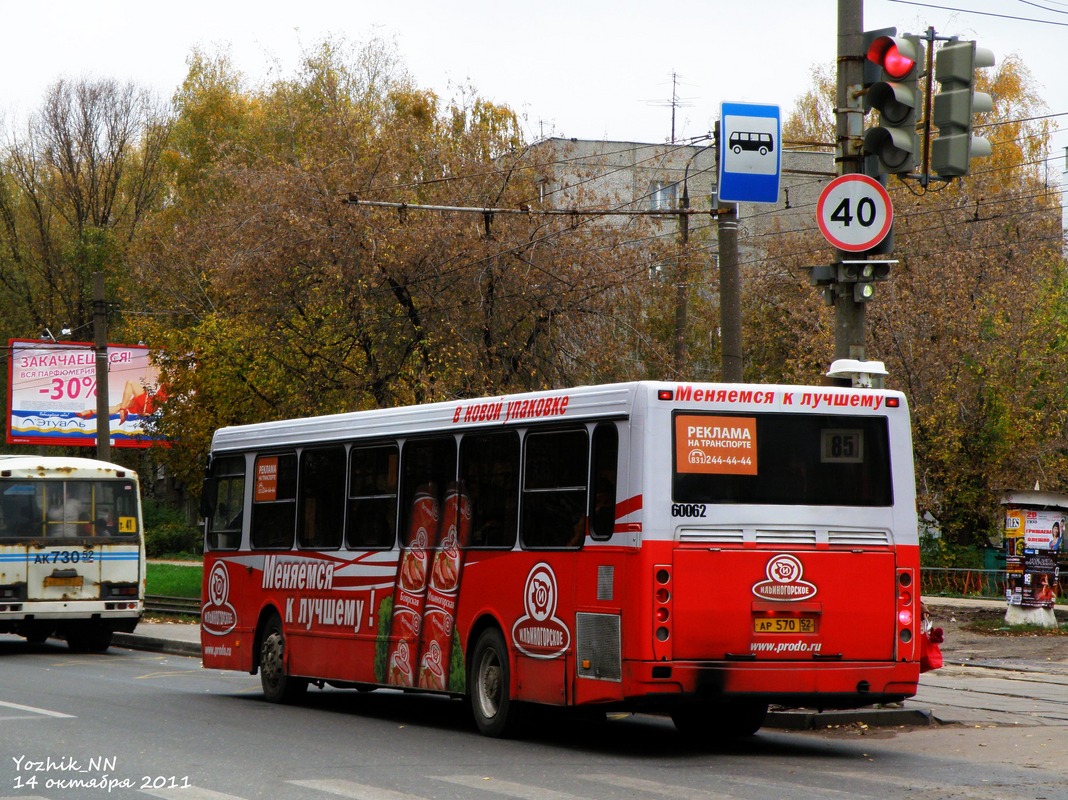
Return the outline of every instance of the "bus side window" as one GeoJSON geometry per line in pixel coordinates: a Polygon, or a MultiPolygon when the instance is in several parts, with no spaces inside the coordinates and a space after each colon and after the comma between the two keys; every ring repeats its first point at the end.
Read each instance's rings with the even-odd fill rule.
{"type": "Polygon", "coordinates": [[[463,436],[460,452],[460,477],[471,503],[472,518],[469,547],[489,547],[512,548],[515,544],[518,521],[520,444],[518,434],[514,431],[471,434],[463,436]]]}
{"type": "Polygon", "coordinates": [[[233,549],[239,547],[241,540],[245,484],[245,460],[243,456],[228,456],[215,459],[212,465],[212,473],[209,480],[205,482],[205,497],[202,512],[208,519],[208,545],[210,549],[233,549]]]}
{"type": "Polygon", "coordinates": [[[346,525],[346,544],[351,549],[392,548],[396,540],[398,472],[398,447],[394,444],[372,447],[355,447],[351,450],[350,459],[348,498],[348,511],[346,525]]]}
{"type": "Polygon", "coordinates": [[[297,459],[295,453],[256,457],[254,469],[254,486],[251,525],[251,539],[253,548],[290,549],[294,541],[296,509],[297,459]]]}
{"type": "Polygon", "coordinates": [[[440,523],[447,487],[456,480],[457,455],[456,440],[451,436],[409,440],[404,445],[402,455],[401,511],[403,518],[401,529],[402,544],[409,545],[419,526],[417,518],[414,530],[412,521],[416,511],[417,502],[423,492],[429,492],[431,497],[430,507],[435,508],[438,516],[433,530],[427,529],[428,542],[435,546],[440,534],[437,527],[440,523]]]}
{"type": "Polygon", "coordinates": [[[618,431],[613,423],[603,423],[594,428],[591,473],[591,489],[589,503],[590,534],[592,538],[601,540],[610,538],[614,531],[616,514],[618,455],[618,431]]]}
{"type": "Polygon", "coordinates": [[[298,541],[301,547],[331,549],[341,547],[345,492],[345,452],[342,446],[328,448],[303,450],[300,460],[300,505],[298,541]]]}
{"type": "Polygon", "coordinates": [[[585,429],[528,434],[525,443],[525,480],[522,497],[521,538],[524,547],[537,548],[554,548],[580,545],[585,538],[586,528],[587,489],[589,442],[585,429]]]}

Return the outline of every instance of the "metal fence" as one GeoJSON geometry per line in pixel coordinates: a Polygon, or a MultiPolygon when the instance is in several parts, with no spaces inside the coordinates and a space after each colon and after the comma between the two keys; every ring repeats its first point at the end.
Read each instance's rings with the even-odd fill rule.
{"type": "MultiPolygon", "coordinates": [[[[958,595],[1004,599],[1006,595],[1007,574],[1003,569],[934,568],[921,568],[921,590],[923,594],[936,595],[958,595]]],[[[1063,569],[1056,583],[1057,599],[1068,598],[1068,572],[1063,569]]]]}
{"type": "Polygon", "coordinates": [[[924,594],[943,595],[968,595],[984,597],[1005,597],[1006,574],[1004,570],[987,569],[937,568],[921,568],[921,589],[924,594]]]}
{"type": "Polygon", "coordinates": [[[187,598],[152,595],[145,595],[145,608],[146,612],[174,615],[182,615],[199,617],[201,613],[200,599],[196,598],[187,598]]]}

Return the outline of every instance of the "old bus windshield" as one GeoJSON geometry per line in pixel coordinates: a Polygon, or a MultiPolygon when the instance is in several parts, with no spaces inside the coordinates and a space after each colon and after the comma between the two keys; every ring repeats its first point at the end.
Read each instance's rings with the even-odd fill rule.
{"type": "Polygon", "coordinates": [[[678,503],[843,506],[890,507],[893,497],[889,443],[886,418],[798,414],[709,414],[676,412],[674,430],[673,501],[678,503]]]}

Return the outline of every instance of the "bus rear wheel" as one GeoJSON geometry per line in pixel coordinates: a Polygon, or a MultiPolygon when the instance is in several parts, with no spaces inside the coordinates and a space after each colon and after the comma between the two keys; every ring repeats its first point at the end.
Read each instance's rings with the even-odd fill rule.
{"type": "Polygon", "coordinates": [[[759,701],[735,699],[715,702],[696,702],[677,709],[671,713],[671,717],[676,729],[687,737],[699,740],[719,741],[752,736],[762,727],[766,718],[768,705],[759,701]]]}
{"type": "Polygon", "coordinates": [[[265,699],[273,703],[291,703],[297,701],[307,690],[308,680],[287,675],[285,659],[285,638],[280,618],[275,613],[266,622],[261,640],[259,669],[262,689],[265,699]]]}
{"type": "Polygon", "coordinates": [[[518,728],[519,704],[510,697],[510,671],[508,651],[503,636],[497,628],[489,628],[479,635],[470,660],[471,670],[468,682],[471,706],[476,724],[482,734],[497,738],[503,738],[514,735],[518,728]]]}

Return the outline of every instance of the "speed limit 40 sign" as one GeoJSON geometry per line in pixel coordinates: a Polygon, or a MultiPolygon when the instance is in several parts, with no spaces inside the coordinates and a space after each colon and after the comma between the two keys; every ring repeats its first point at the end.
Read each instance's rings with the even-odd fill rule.
{"type": "Polygon", "coordinates": [[[830,244],[843,251],[858,252],[869,250],[881,242],[890,231],[893,219],[893,212],[891,200],[885,188],[875,179],[863,174],[848,174],[836,178],[823,189],[818,200],[816,217],[821,231],[830,244]]]}

